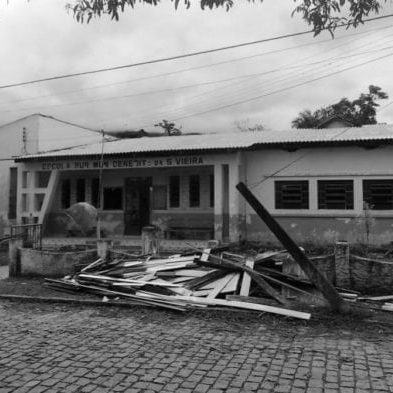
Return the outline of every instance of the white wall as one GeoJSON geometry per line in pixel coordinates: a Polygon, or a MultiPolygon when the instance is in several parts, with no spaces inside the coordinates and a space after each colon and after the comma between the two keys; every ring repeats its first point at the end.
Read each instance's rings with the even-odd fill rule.
{"type": "Polygon", "coordinates": [[[39,141],[38,150],[42,152],[87,144],[101,142],[102,138],[101,133],[93,131],[47,117],[43,116],[39,116],[39,141]]]}
{"type": "MultiPolygon", "coordinates": [[[[247,153],[247,182],[252,188],[257,197],[261,199],[267,209],[275,214],[318,215],[338,216],[343,215],[356,215],[363,210],[362,195],[362,180],[374,178],[393,178],[393,146],[386,146],[369,150],[361,147],[338,147],[303,149],[292,152],[276,149],[251,152],[247,153]],[[317,210],[316,189],[317,180],[328,179],[354,180],[355,209],[351,210],[317,210]],[[293,211],[287,210],[276,210],[274,206],[274,180],[309,180],[310,194],[310,209],[293,211]]],[[[385,215],[390,213],[378,213],[385,215]]]]}

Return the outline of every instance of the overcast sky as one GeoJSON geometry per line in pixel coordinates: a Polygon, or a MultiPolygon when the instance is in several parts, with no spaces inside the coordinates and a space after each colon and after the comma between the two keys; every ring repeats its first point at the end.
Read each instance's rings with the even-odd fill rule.
{"type": "MultiPolygon", "coordinates": [[[[303,109],[313,110],[337,101],[342,97],[355,98],[371,84],[381,86],[391,97],[380,105],[387,105],[393,98],[393,80],[391,73],[393,62],[393,18],[377,22],[371,22],[358,29],[337,31],[334,41],[326,32],[315,38],[311,35],[296,37],[179,60],[80,77],[0,90],[0,125],[33,113],[41,113],[93,128],[109,130],[138,129],[154,129],[154,124],[163,119],[173,120],[187,132],[205,132],[235,130],[235,122],[259,123],[270,129],[290,128],[291,121],[303,109]]],[[[127,64],[203,50],[308,30],[308,26],[297,16],[291,18],[293,0],[267,0],[262,4],[252,4],[240,0],[228,13],[223,9],[202,12],[196,4],[188,11],[181,7],[176,12],[170,2],[156,7],[138,5],[135,10],[128,10],[117,23],[105,18],[93,20],[89,25],[80,25],[65,10],[66,0],[9,0],[0,2],[0,85],[59,75],[127,64]]],[[[377,114],[379,122],[393,123],[393,104],[377,114]]],[[[393,12],[390,4],[382,13],[393,12]]]]}

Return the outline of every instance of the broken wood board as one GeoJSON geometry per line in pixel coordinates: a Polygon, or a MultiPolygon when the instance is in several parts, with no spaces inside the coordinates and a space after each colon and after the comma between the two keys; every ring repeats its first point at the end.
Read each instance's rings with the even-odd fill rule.
{"type": "Polygon", "coordinates": [[[216,284],[208,296],[208,299],[214,299],[228,284],[233,278],[234,276],[233,272],[232,274],[229,274],[224,277],[216,282],[216,284]]]}
{"type": "Polygon", "coordinates": [[[393,300],[393,295],[387,295],[385,296],[380,296],[364,297],[358,297],[358,300],[378,301],[382,301],[393,300]]]}
{"type": "Polygon", "coordinates": [[[233,273],[233,277],[232,278],[220,293],[222,294],[234,292],[238,289],[237,288],[240,278],[240,274],[238,273],[233,273]]]}
{"type": "MultiPolygon", "coordinates": [[[[244,296],[248,296],[250,291],[251,281],[251,276],[247,273],[246,272],[243,274],[243,278],[240,291],[240,295],[244,296]]],[[[254,259],[249,257],[249,258],[246,259],[245,264],[248,267],[252,269],[254,269],[254,265],[255,263],[254,259]]]]}
{"type": "Polygon", "coordinates": [[[258,286],[266,293],[275,299],[280,303],[284,305],[288,304],[287,300],[277,291],[268,283],[262,277],[259,273],[248,267],[226,259],[223,259],[217,256],[210,254],[209,258],[213,259],[215,262],[211,263],[210,261],[205,262],[199,261],[200,265],[212,265],[217,268],[232,269],[236,271],[240,271],[247,272],[258,286]]]}
{"type": "Polygon", "coordinates": [[[258,304],[241,302],[237,301],[231,301],[220,299],[212,299],[196,297],[191,297],[177,296],[176,298],[184,300],[190,302],[192,302],[214,306],[225,306],[229,307],[242,308],[246,309],[272,313],[274,314],[283,315],[296,318],[308,320],[311,316],[311,314],[287,309],[264,305],[258,304]]]}
{"type": "Polygon", "coordinates": [[[187,269],[177,269],[172,272],[168,272],[166,271],[162,272],[158,272],[157,275],[162,277],[171,275],[177,277],[177,276],[198,277],[202,277],[209,273],[212,270],[207,270],[187,269]]]}

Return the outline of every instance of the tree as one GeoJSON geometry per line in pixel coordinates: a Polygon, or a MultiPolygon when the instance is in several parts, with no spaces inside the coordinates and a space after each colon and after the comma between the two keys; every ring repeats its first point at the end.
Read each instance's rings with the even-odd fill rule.
{"type": "Polygon", "coordinates": [[[181,130],[181,126],[180,128],[176,128],[175,125],[176,124],[172,122],[168,122],[168,121],[164,119],[163,121],[157,124],[155,124],[155,127],[160,127],[164,129],[165,133],[169,136],[180,135],[182,134],[181,130]]]}
{"type": "Polygon", "coordinates": [[[292,126],[295,128],[315,128],[324,120],[330,117],[335,116],[339,117],[348,121],[355,126],[358,126],[377,123],[376,116],[376,109],[379,105],[376,101],[383,99],[387,99],[388,95],[378,86],[370,85],[368,89],[368,93],[363,93],[355,100],[351,101],[347,98],[343,98],[335,104],[325,107],[323,107],[313,112],[306,110],[299,113],[298,117],[292,121],[292,126]]]}
{"type": "MultiPolygon", "coordinates": [[[[364,18],[372,14],[378,14],[383,5],[388,0],[293,0],[298,3],[291,15],[300,14],[307,23],[312,26],[315,35],[319,34],[323,29],[327,29],[332,33],[338,25],[344,24],[355,27],[362,23],[364,18]]],[[[67,8],[72,11],[77,21],[83,23],[84,21],[88,22],[94,17],[100,17],[105,13],[115,20],[119,20],[120,14],[125,11],[126,7],[134,8],[138,3],[142,3],[157,6],[162,0],[76,0],[67,4],[67,8]]],[[[199,3],[202,9],[211,9],[220,7],[224,7],[228,10],[234,6],[235,0],[194,0],[195,3],[199,3]]],[[[193,0],[172,0],[176,9],[182,2],[188,9],[193,0]]],[[[250,2],[263,2],[263,0],[247,0],[250,2]]]]}
{"type": "Polygon", "coordinates": [[[244,132],[251,131],[262,131],[265,129],[263,125],[259,123],[251,124],[250,123],[250,119],[247,119],[243,120],[238,120],[234,122],[235,127],[240,131],[244,132]]]}

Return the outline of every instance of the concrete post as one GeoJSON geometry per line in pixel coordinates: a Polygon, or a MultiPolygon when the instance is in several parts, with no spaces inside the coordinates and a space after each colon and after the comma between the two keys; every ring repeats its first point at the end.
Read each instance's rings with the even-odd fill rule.
{"type": "Polygon", "coordinates": [[[214,165],[214,236],[216,240],[222,241],[224,236],[223,232],[224,224],[224,216],[225,212],[224,201],[224,193],[228,192],[224,186],[224,166],[220,163],[214,165]]]}
{"type": "Polygon", "coordinates": [[[9,244],[9,277],[16,277],[20,276],[21,272],[21,268],[20,249],[22,248],[23,244],[23,240],[21,239],[10,239],[9,244]]]}
{"type": "Polygon", "coordinates": [[[349,250],[349,243],[345,241],[338,241],[335,245],[335,251],[334,249],[335,257],[336,284],[337,287],[344,288],[350,288],[350,273],[349,250]]]}
{"type": "Polygon", "coordinates": [[[107,240],[99,239],[101,240],[97,240],[97,255],[104,260],[106,260],[109,258],[109,254],[110,250],[112,247],[112,242],[111,240],[107,240]]]}
{"type": "Polygon", "coordinates": [[[231,163],[229,170],[229,207],[230,229],[229,237],[231,242],[237,242],[245,239],[246,211],[246,205],[245,201],[236,190],[236,185],[240,182],[245,180],[246,167],[244,163],[244,155],[241,152],[237,153],[235,161],[231,163]]]}
{"type": "Polygon", "coordinates": [[[142,229],[142,255],[145,255],[150,254],[154,256],[159,255],[160,247],[159,236],[157,228],[154,226],[147,226],[142,229]]]}

